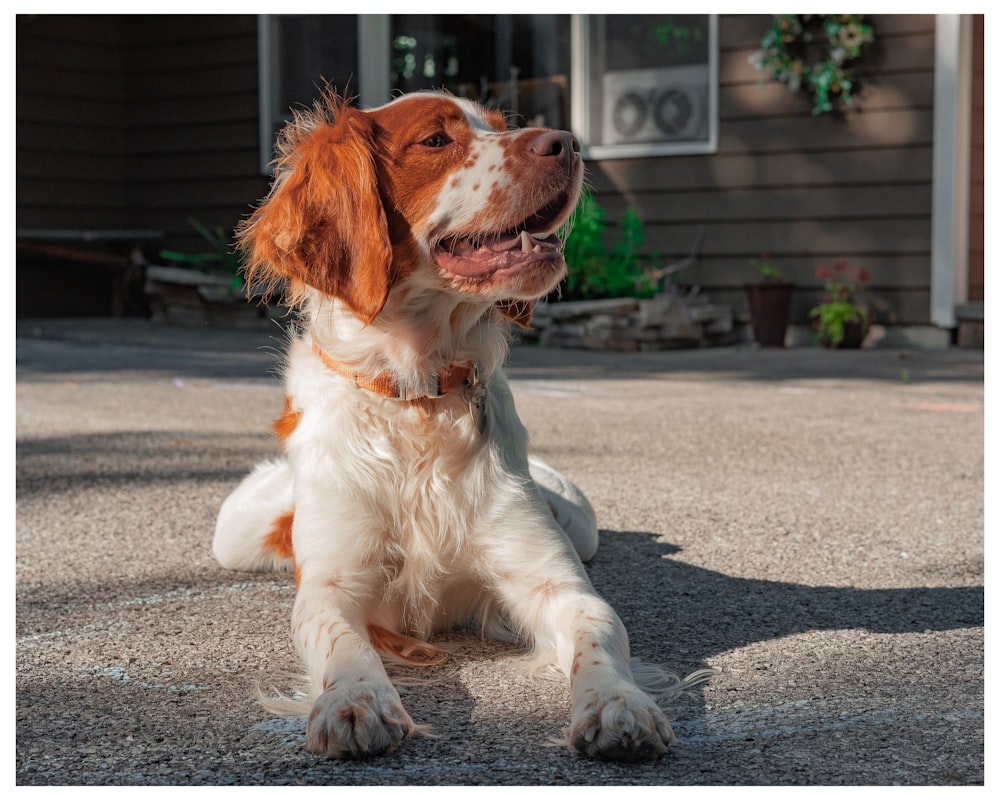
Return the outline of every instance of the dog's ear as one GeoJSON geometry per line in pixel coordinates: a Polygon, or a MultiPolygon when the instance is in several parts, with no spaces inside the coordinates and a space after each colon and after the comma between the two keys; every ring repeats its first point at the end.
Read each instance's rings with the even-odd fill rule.
{"type": "Polygon", "coordinates": [[[379,195],[374,154],[374,131],[370,116],[328,96],[311,114],[298,114],[281,135],[275,180],[266,199],[238,230],[238,241],[245,254],[248,283],[261,276],[271,281],[288,278],[292,302],[303,299],[306,284],[329,296],[339,298],[365,323],[371,322],[384,306],[390,286],[392,251],[385,212],[379,195]]]}

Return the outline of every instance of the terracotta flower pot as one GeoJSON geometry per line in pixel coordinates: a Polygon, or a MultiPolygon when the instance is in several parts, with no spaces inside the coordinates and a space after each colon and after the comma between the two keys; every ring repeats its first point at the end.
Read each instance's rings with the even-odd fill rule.
{"type": "Polygon", "coordinates": [[[745,285],[755,341],[762,347],[784,347],[787,330],[790,319],[791,302],[794,285],[786,282],[769,282],[745,285]]]}

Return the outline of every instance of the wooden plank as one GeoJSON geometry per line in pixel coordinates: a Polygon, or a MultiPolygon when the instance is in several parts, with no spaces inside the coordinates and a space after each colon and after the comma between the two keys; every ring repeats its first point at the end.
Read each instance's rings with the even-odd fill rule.
{"type": "Polygon", "coordinates": [[[121,204],[88,202],[77,204],[71,203],[62,198],[58,198],[59,202],[50,202],[40,205],[35,203],[23,202],[18,197],[17,224],[32,227],[104,227],[110,222],[122,223],[131,221],[121,204]]]}
{"type": "MultiPolygon", "coordinates": [[[[770,26],[771,15],[755,14],[753,15],[722,15],[720,21],[720,49],[739,49],[758,46],[761,39],[770,26]]],[[[875,28],[877,39],[897,37],[901,35],[919,33],[925,34],[934,32],[934,16],[930,14],[869,14],[869,20],[875,28]]]]}
{"type": "Polygon", "coordinates": [[[141,121],[136,127],[147,127],[159,126],[179,128],[196,123],[215,123],[236,120],[256,120],[258,113],[258,103],[256,91],[247,93],[203,98],[190,97],[176,98],[164,98],[152,97],[133,102],[130,106],[141,121]]]}
{"type": "Polygon", "coordinates": [[[34,151],[24,148],[17,153],[17,168],[18,178],[32,179],[67,186],[75,182],[125,182],[127,178],[127,167],[120,153],[103,154],[93,153],[80,154],[45,150],[34,151]]]}
{"type": "Polygon", "coordinates": [[[646,240],[648,248],[667,253],[667,248],[695,241],[699,228],[705,229],[701,251],[706,257],[739,255],[748,257],[765,252],[776,255],[808,255],[831,258],[852,257],[879,253],[920,254],[928,252],[930,245],[930,220],[926,218],[902,219],[815,220],[746,222],[730,221],[698,224],[687,222],[674,224],[660,223],[646,225],[646,240]]]}
{"type": "Polygon", "coordinates": [[[124,32],[124,26],[128,17],[119,15],[73,14],[17,14],[16,19],[16,34],[19,40],[30,45],[26,50],[34,53],[37,46],[49,46],[56,48],[61,43],[83,42],[101,46],[121,44],[124,32]]]}
{"type": "Polygon", "coordinates": [[[129,39],[140,48],[152,46],[165,42],[202,41],[210,45],[220,39],[238,37],[257,37],[257,18],[255,14],[177,14],[145,17],[137,15],[129,18],[129,39]]]}
{"type": "MultiPolygon", "coordinates": [[[[719,113],[723,129],[730,120],[741,119],[762,120],[769,116],[782,116],[811,114],[810,100],[800,93],[791,92],[784,85],[771,81],[763,81],[752,84],[742,83],[721,86],[719,94],[719,113]]],[[[928,72],[912,73],[887,73],[865,82],[855,98],[855,107],[862,112],[921,108],[928,109],[933,106],[933,79],[928,72]]]]}
{"type": "MultiPolygon", "coordinates": [[[[189,100],[193,97],[212,96],[223,96],[234,93],[239,94],[256,94],[259,80],[256,60],[242,63],[223,63],[207,69],[202,66],[195,67],[188,65],[142,76],[136,83],[141,85],[141,93],[151,98],[161,99],[176,98],[189,100]]],[[[139,87],[132,87],[138,92],[139,87]]]]}
{"type": "Polygon", "coordinates": [[[40,68],[59,71],[66,79],[72,80],[75,73],[86,73],[109,76],[112,80],[120,79],[124,63],[124,51],[119,45],[88,41],[68,42],[41,40],[43,41],[19,40],[17,46],[17,70],[28,70],[40,68]]]}
{"type": "Polygon", "coordinates": [[[269,183],[263,176],[247,175],[243,176],[227,176],[223,179],[212,180],[207,178],[173,185],[169,191],[162,186],[153,191],[144,188],[134,200],[134,208],[145,213],[160,212],[183,219],[187,216],[198,217],[203,208],[229,208],[234,218],[244,213],[249,213],[260,199],[266,195],[269,183]]]}
{"type": "MultiPolygon", "coordinates": [[[[873,287],[883,290],[906,289],[925,289],[929,286],[930,261],[927,255],[897,255],[881,253],[849,256],[849,263],[867,268],[873,276],[873,287]]],[[[705,256],[698,259],[695,265],[679,273],[679,282],[709,287],[740,286],[757,278],[749,259],[758,257],[759,253],[735,256],[705,256]]],[[[802,254],[775,255],[784,278],[800,288],[822,292],[822,281],[816,277],[816,269],[829,266],[837,259],[829,256],[814,256],[802,254]]],[[[676,257],[684,253],[683,242],[677,242],[671,256],[676,257]]]]}
{"type": "Polygon", "coordinates": [[[124,47],[124,18],[119,16],[79,15],[16,15],[16,45],[15,58],[18,69],[25,68],[59,69],[63,73],[64,79],[72,81],[76,72],[119,73],[123,65],[124,47]]]}
{"type": "Polygon", "coordinates": [[[221,64],[240,64],[255,61],[257,44],[256,34],[238,37],[185,41],[170,41],[148,45],[133,45],[127,59],[128,68],[138,77],[182,68],[187,69],[199,68],[210,69],[221,64]]]}
{"type": "Polygon", "coordinates": [[[86,125],[69,127],[65,123],[61,124],[24,120],[17,118],[15,125],[18,159],[23,152],[27,159],[45,159],[51,151],[58,151],[64,154],[121,156],[125,152],[126,142],[124,127],[97,128],[86,125]]]}
{"type": "Polygon", "coordinates": [[[24,227],[59,227],[102,228],[116,222],[120,225],[131,222],[124,211],[128,208],[126,201],[127,186],[123,183],[89,181],[56,183],[48,180],[32,180],[19,177],[16,182],[17,200],[17,224],[24,227]],[[46,208],[63,211],[86,212],[87,218],[74,223],[72,216],[62,216],[59,221],[49,222],[37,216],[37,210],[46,208]],[[22,213],[32,213],[30,209],[36,209],[30,220],[22,217],[22,213]]]}
{"type": "MultiPolygon", "coordinates": [[[[929,305],[930,295],[928,289],[910,289],[895,289],[873,290],[866,293],[866,299],[871,309],[874,323],[888,325],[930,325],[929,305]]],[[[808,311],[822,300],[822,290],[799,289],[793,294],[792,309],[792,324],[809,325],[808,311]]],[[[746,299],[743,287],[710,287],[707,292],[710,302],[730,304],[745,320],[746,316],[746,299]]]]}
{"type": "Polygon", "coordinates": [[[61,103],[66,100],[79,101],[83,99],[100,102],[119,103],[124,102],[124,81],[122,77],[120,64],[106,70],[97,70],[91,71],[79,68],[58,67],[50,63],[37,66],[19,66],[17,72],[17,89],[19,102],[22,97],[36,96],[54,103],[61,103]]]}
{"type": "MultiPolygon", "coordinates": [[[[891,38],[875,43],[877,47],[856,62],[855,68],[862,79],[869,74],[883,74],[901,71],[932,70],[934,62],[934,35],[933,31],[926,33],[918,33],[891,38]]],[[[750,56],[758,49],[756,44],[743,49],[720,52],[719,59],[720,84],[751,83],[760,79],[763,74],[750,63],[750,56]]]]}
{"type": "Polygon", "coordinates": [[[931,145],[933,140],[933,111],[928,110],[887,110],[837,116],[823,116],[801,115],[789,118],[747,119],[727,121],[720,129],[718,154],[761,154],[792,151],[809,152],[820,150],[877,147],[904,147],[916,145],[931,145]]]}
{"type": "Polygon", "coordinates": [[[131,160],[132,176],[147,184],[154,185],[161,182],[180,183],[190,179],[197,180],[204,180],[213,176],[217,178],[228,176],[253,174],[258,166],[255,153],[240,149],[228,151],[201,152],[142,155],[131,160]]]}
{"type": "Polygon", "coordinates": [[[984,299],[984,285],[985,259],[983,251],[972,251],[969,255],[968,290],[968,298],[970,302],[982,302],[984,299]]]}
{"type": "Polygon", "coordinates": [[[886,216],[903,217],[929,217],[931,212],[931,187],[929,183],[914,185],[877,185],[860,188],[842,188],[837,186],[758,189],[734,189],[726,191],[654,191],[646,193],[610,194],[596,194],[596,199],[607,212],[611,220],[617,220],[629,205],[648,223],[683,221],[838,219],[878,218],[886,216]]]}
{"type": "Polygon", "coordinates": [[[101,100],[79,97],[57,97],[26,94],[17,98],[17,119],[27,122],[55,124],[70,129],[79,126],[102,128],[108,130],[120,129],[124,122],[124,107],[120,102],[113,100],[101,100]]]}
{"type": "Polygon", "coordinates": [[[835,152],[766,154],[757,156],[751,154],[702,156],[689,156],[591,161],[587,166],[590,183],[598,192],[617,192],[621,186],[637,192],[657,191],[665,187],[682,187],[687,190],[725,190],[772,187],[819,186],[862,186],[886,183],[925,183],[931,180],[931,147],[924,146],[835,152]]]}
{"type": "Polygon", "coordinates": [[[239,120],[192,124],[183,127],[183,135],[179,135],[180,131],[175,127],[153,126],[136,129],[131,134],[129,142],[130,153],[136,156],[177,153],[182,152],[210,152],[222,150],[256,150],[259,134],[256,120],[240,121],[239,120]]]}

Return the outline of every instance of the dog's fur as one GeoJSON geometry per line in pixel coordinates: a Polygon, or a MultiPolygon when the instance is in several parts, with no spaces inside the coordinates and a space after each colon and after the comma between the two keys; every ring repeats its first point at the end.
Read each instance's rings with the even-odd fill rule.
{"type": "MultiPolygon", "coordinates": [[[[297,586],[291,629],[311,685],[307,748],[334,757],[362,757],[393,750],[416,728],[383,666],[383,658],[436,664],[446,656],[427,641],[437,631],[476,624],[487,634],[515,635],[530,646],[536,663],[556,665],[569,679],[572,697],[570,745],[591,756],[630,761],[656,758],[675,739],[667,720],[652,698],[635,684],[625,628],[609,605],[595,593],[581,564],[597,550],[594,512],[579,490],[551,468],[527,457],[527,438],[501,370],[512,324],[525,322],[531,301],[552,291],[566,271],[557,231],[569,221],[582,186],[583,167],[577,143],[569,133],[534,129],[508,130],[502,115],[441,93],[417,93],[370,111],[357,111],[331,94],[291,122],[280,139],[276,173],[270,193],[238,233],[251,279],[281,281],[302,310],[304,326],[288,348],[285,411],[274,427],[285,448],[281,459],[260,464],[226,500],[219,514],[213,549],[221,565],[238,570],[294,569],[297,586]],[[465,377],[458,385],[437,387],[455,373],[465,377]],[[472,407],[485,387],[484,411],[472,407]]],[[[661,690],[679,688],[654,669],[661,690]]]]}

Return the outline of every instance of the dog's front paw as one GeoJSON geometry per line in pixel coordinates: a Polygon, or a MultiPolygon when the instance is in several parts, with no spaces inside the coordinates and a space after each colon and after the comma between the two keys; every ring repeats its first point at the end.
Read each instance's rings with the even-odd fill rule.
{"type": "Polygon", "coordinates": [[[633,762],[653,760],[665,752],[676,740],[668,720],[652,699],[634,686],[623,684],[612,687],[588,690],[574,710],[568,742],[578,750],[590,757],[616,761],[633,762]]]}
{"type": "Polygon", "coordinates": [[[413,721],[403,707],[398,694],[391,685],[375,686],[360,684],[348,689],[330,688],[321,695],[314,704],[307,723],[306,744],[308,749],[335,758],[362,758],[394,751],[415,728],[413,721]]]}

